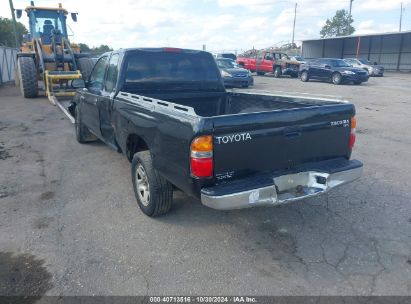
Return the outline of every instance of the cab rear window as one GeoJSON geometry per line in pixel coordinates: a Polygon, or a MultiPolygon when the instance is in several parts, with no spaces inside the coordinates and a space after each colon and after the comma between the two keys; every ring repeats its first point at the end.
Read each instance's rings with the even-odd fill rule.
{"type": "Polygon", "coordinates": [[[125,69],[125,84],[152,82],[204,82],[215,82],[219,80],[219,76],[215,61],[210,54],[199,52],[192,53],[182,52],[163,52],[137,51],[130,54],[126,60],[125,69]]]}

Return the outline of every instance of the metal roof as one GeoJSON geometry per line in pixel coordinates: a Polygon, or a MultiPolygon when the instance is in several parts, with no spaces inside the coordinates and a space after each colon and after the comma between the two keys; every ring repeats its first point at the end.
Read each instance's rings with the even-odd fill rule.
{"type": "Polygon", "coordinates": [[[331,37],[325,38],[307,39],[301,41],[303,42],[313,41],[330,40],[334,39],[353,38],[362,37],[375,36],[394,35],[402,34],[406,34],[411,33],[411,30],[407,30],[409,31],[393,32],[377,33],[367,34],[351,35],[345,36],[331,37]]]}

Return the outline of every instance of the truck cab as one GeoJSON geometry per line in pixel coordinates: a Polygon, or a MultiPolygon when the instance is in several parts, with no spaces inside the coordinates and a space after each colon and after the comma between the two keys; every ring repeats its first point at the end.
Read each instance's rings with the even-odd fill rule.
{"type": "Polygon", "coordinates": [[[298,77],[299,63],[296,61],[292,61],[288,55],[284,53],[269,50],[260,51],[257,55],[256,64],[256,69],[257,73],[273,73],[275,77],[279,77],[282,75],[289,75],[292,77],[298,77]]]}
{"type": "Polygon", "coordinates": [[[241,66],[251,71],[251,72],[255,72],[259,75],[263,75],[269,73],[273,73],[276,78],[280,77],[283,75],[288,75],[294,78],[299,76],[298,75],[300,63],[295,60],[291,60],[289,56],[285,53],[271,50],[262,50],[248,56],[241,56],[237,59],[237,63],[241,66]]]}

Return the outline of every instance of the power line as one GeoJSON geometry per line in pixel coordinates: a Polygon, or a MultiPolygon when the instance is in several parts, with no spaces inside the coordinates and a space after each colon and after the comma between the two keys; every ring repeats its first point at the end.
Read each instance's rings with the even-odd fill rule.
{"type": "Polygon", "coordinates": [[[403,4],[401,1],[400,13],[400,17],[399,28],[399,32],[401,32],[402,28],[402,21],[403,11],[405,11],[405,8],[403,8],[403,4]]]}
{"type": "Polygon", "coordinates": [[[351,22],[352,10],[352,4],[354,0],[350,0],[349,12],[347,20],[347,32],[345,33],[346,35],[349,34],[350,30],[349,32],[351,22]]]}
{"type": "Polygon", "coordinates": [[[295,29],[296,21],[297,5],[297,3],[295,3],[294,16],[293,29],[292,40],[293,45],[294,43],[295,29]]]}
{"type": "Polygon", "coordinates": [[[9,4],[11,12],[12,18],[13,27],[15,42],[15,47],[17,48],[19,47],[17,29],[15,14],[14,8],[12,0],[9,0],[9,4]]]}

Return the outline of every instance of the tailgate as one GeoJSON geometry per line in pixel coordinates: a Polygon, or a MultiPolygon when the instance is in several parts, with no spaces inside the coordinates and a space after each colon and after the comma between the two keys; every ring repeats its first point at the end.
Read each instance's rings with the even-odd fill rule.
{"type": "Polygon", "coordinates": [[[353,104],[340,104],[315,106],[297,109],[278,110],[269,112],[241,114],[213,117],[214,134],[214,172],[217,180],[234,179],[255,174],[291,169],[305,163],[343,157],[349,158],[351,153],[349,148],[350,128],[350,119],[356,113],[353,104]]]}

